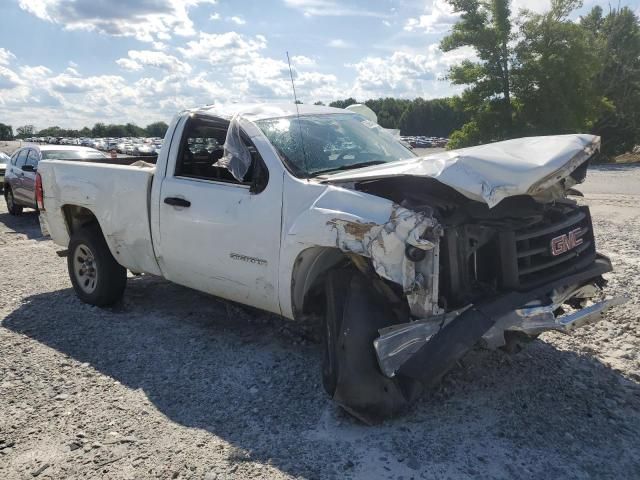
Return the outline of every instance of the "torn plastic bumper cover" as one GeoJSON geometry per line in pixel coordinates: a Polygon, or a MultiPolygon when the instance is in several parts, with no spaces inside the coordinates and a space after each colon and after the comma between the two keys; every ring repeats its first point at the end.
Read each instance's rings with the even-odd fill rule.
{"type": "Polygon", "coordinates": [[[522,307],[561,289],[576,285],[588,285],[613,268],[605,256],[600,257],[587,269],[526,292],[511,292],[460,311],[453,312],[426,320],[386,328],[380,331],[380,335],[374,342],[378,362],[383,373],[389,377],[398,374],[420,380],[426,386],[435,385],[447,371],[482,338],[499,346],[502,333],[507,329],[526,331],[531,328],[531,334],[547,330],[567,331],[595,320],[609,307],[623,303],[624,299],[616,298],[597,303],[571,314],[557,317],[553,314],[557,305],[522,307]]]}

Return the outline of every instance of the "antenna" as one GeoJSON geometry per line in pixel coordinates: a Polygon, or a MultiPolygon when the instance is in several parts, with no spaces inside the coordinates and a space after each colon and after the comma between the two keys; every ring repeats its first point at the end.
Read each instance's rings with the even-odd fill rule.
{"type": "Polygon", "coordinates": [[[290,59],[288,51],[286,53],[290,75],[291,82],[293,93],[294,99],[294,103],[296,107],[296,111],[299,128],[301,146],[303,155],[304,168],[305,168],[307,174],[311,173],[308,171],[306,153],[303,138],[303,133],[300,119],[299,108],[292,71],[290,59]]]}

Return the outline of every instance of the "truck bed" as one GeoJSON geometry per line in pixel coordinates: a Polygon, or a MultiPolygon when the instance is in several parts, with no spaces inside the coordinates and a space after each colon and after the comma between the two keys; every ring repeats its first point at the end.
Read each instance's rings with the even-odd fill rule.
{"type": "Polygon", "coordinates": [[[114,257],[120,264],[133,271],[160,274],[153,250],[149,219],[149,201],[154,172],[154,168],[96,163],[51,160],[40,162],[38,171],[42,178],[45,210],[42,215],[49,233],[56,244],[64,247],[68,246],[70,234],[65,215],[65,207],[71,205],[88,209],[97,218],[110,250],[114,257]]]}

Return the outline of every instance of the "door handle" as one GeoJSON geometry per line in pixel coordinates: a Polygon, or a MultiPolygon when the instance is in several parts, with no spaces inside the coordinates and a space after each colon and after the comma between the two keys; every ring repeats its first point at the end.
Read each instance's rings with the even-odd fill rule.
{"type": "Polygon", "coordinates": [[[180,207],[190,207],[191,203],[191,202],[185,199],[176,197],[167,197],[164,199],[164,203],[170,205],[180,207]]]}

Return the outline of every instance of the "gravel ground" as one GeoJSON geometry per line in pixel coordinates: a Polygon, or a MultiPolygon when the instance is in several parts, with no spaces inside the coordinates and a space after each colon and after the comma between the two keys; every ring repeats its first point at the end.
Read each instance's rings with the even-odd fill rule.
{"type": "Polygon", "coordinates": [[[515,356],[480,350],[469,353],[434,395],[420,401],[407,415],[374,428],[363,426],[341,412],[324,396],[319,378],[320,346],[306,341],[303,332],[281,321],[154,278],[132,277],[123,304],[105,311],[84,304],[75,298],[66,274],[66,260],[55,255],[56,246],[40,236],[37,218],[32,212],[15,219],[0,208],[0,479],[55,478],[184,478],[203,479],[248,478],[386,478],[403,479],[640,478],[640,208],[640,167],[593,168],[583,189],[592,208],[600,250],[612,257],[617,271],[609,275],[611,293],[629,295],[630,303],[610,311],[602,322],[567,336],[549,333],[515,356]]]}

